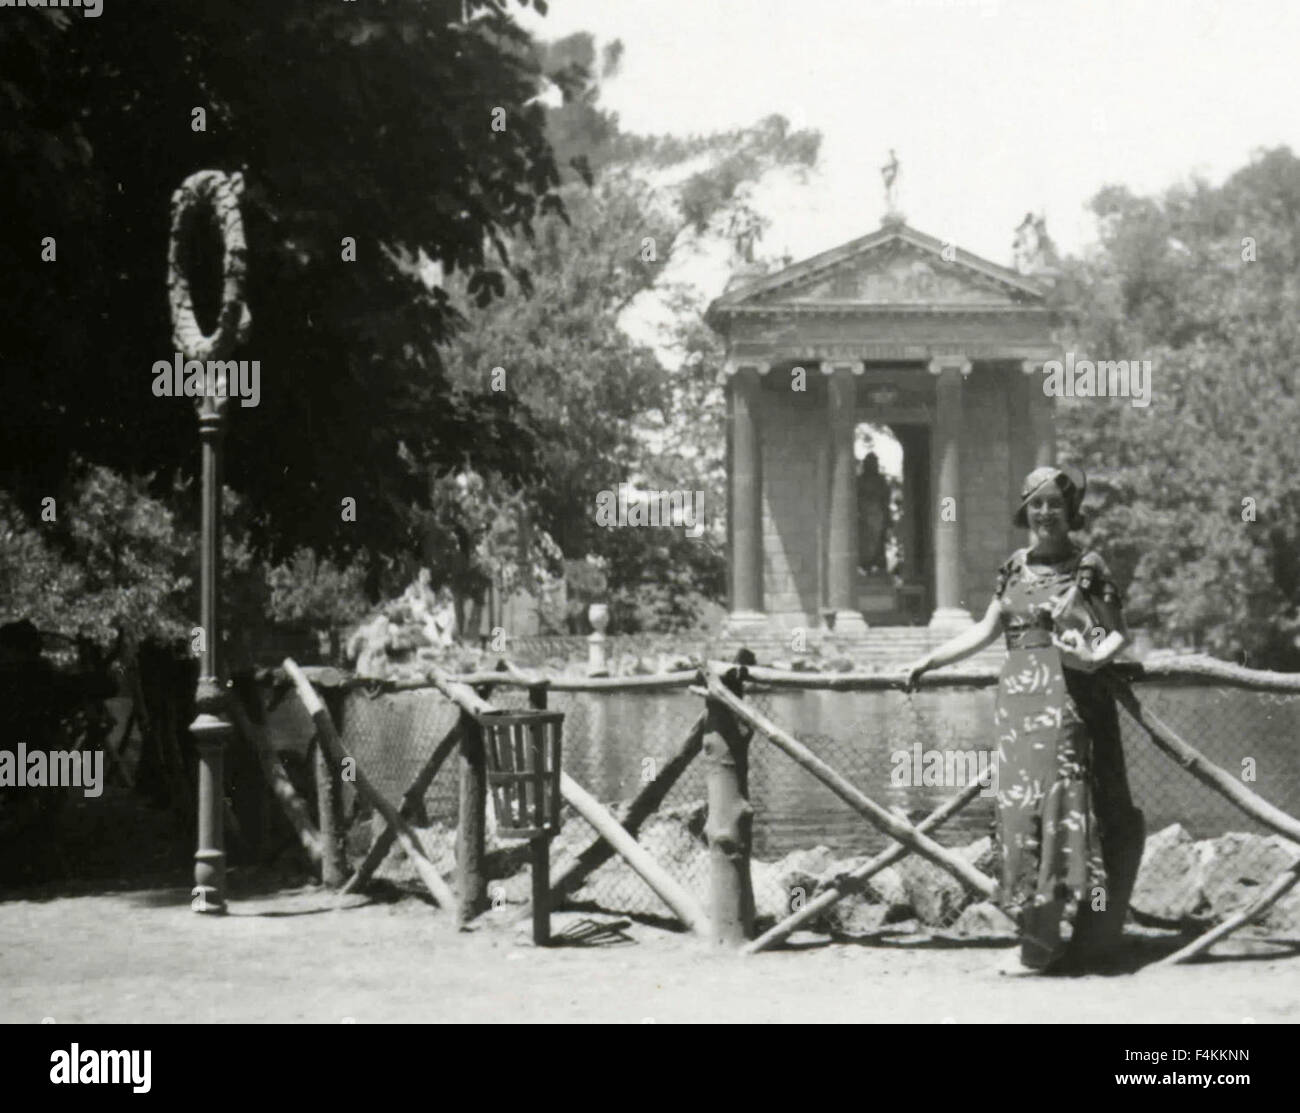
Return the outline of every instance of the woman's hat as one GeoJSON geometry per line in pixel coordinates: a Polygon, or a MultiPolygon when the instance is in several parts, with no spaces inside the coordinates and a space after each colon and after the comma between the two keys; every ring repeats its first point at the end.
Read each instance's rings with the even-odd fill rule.
{"type": "Polygon", "coordinates": [[[1073,530],[1082,528],[1083,522],[1080,510],[1086,490],[1086,477],[1082,470],[1070,465],[1039,467],[1030,472],[1022,485],[1021,502],[1013,518],[1014,525],[1028,529],[1027,506],[1032,499],[1045,485],[1054,484],[1064,495],[1069,518],[1068,527],[1073,530]]]}

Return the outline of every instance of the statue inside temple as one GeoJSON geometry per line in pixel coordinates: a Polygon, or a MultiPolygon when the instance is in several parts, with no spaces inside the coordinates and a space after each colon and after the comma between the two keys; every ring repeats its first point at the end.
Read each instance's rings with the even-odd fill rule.
{"type": "Polygon", "coordinates": [[[867,574],[887,571],[886,548],[891,522],[889,480],[880,472],[878,459],[874,453],[868,453],[861,463],[857,478],[857,491],[858,564],[867,574]]]}

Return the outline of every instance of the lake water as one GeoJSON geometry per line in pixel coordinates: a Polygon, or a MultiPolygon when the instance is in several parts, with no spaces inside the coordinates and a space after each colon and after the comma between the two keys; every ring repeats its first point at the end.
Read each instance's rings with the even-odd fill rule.
{"type": "MultiPolygon", "coordinates": [[[[993,688],[925,690],[909,697],[899,692],[756,691],[747,697],[878,803],[902,809],[914,823],[960,789],[948,786],[894,786],[892,753],[911,750],[914,743],[940,750],[992,750],[993,688]]],[[[1293,815],[1300,814],[1300,696],[1249,692],[1229,687],[1147,682],[1135,686],[1142,703],[1214,762],[1240,777],[1256,792],[1293,815]]],[[[552,693],[551,707],[565,712],[565,770],[602,801],[630,800],[681,745],[704,702],[686,691],[652,694],[552,693]]],[[[875,853],[889,842],[825,787],[760,735],[751,744],[750,796],[755,809],[755,855],[771,859],[794,849],[824,844],[846,853],[875,853]]],[[[361,765],[392,799],[398,799],[434,743],[453,724],[455,713],[437,693],[407,693],[364,702],[350,700],[344,735],[361,765]]],[[[1230,831],[1259,831],[1257,824],[1169,760],[1121,711],[1128,774],[1136,803],[1146,812],[1148,833],[1178,821],[1197,839],[1230,831]]],[[[956,846],[987,835],[993,815],[993,799],[979,796],[941,828],[937,841],[956,846]]],[[[693,762],[667,798],[666,807],[704,800],[706,768],[702,756],[693,762]]],[[[455,763],[448,763],[429,796],[431,814],[454,818],[455,763]]],[[[500,692],[496,704],[525,705],[523,692],[500,692]]]]}

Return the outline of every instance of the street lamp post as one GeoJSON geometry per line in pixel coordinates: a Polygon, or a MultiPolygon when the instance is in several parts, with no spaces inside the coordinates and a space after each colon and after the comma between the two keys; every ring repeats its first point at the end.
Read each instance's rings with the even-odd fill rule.
{"type": "Polygon", "coordinates": [[[220,676],[218,603],[221,556],[221,456],[227,416],[205,400],[198,419],[202,449],[201,626],[203,632],[200,673],[196,694],[197,715],[190,728],[198,751],[198,837],[194,872],[193,907],[196,912],[225,912],[225,863],[223,819],[224,748],[233,734],[227,707],[228,694],[220,676]]]}
{"type": "Polygon", "coordinates": [[[219,603],[222,525],[222,452],[231,384],[226,380],[225,358],[247,338],[251,318],[243,297],[246,250],[239,204],[243,177],[210,170],[190,175],[172,196],[168,278],[174,340],[179,354],[185,359],[187,377],[195,361],[201,366],[204,388],[198,407],[202,460],[200,646],[200,674],[196,694],[197,716],[190,727],[198,753],[198,824],[192,908],[201,914],[226,912],[224,833],[224,748],[233,735],[227,704],[229,697],[222,672],[219,603]],[[188,272],[196,224],[209,210],[221,231],[224,245],[222,305],[215,333],[203,334],[194,313],[188,272]]]}

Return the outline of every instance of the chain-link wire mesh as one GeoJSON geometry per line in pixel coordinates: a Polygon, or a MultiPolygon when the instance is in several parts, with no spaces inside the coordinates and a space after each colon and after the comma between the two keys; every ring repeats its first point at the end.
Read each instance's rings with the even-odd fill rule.
{"type": "MultiPolygon", "coordinates": [[[[746,699],[875,800],[916,825],[992,761],[993,689],[944,686],[909,695],[898,692],[750,691],[746,699]],[[943,775],[931,756],[943,758],[943,775]],[[953,753],[971,754],[950,764],[953,753]]],[[[1160,751],[1139,724],[1120,712],[1121,736],[1133,802],[1146,816],[1145,850],[1130,905],[1137,920],[1153,926],[1211,925],[1241,910],[1300,855],[1300,846],[1268,829],[1160,751]]],[[[1238,776],[1245,786],[1292,816],[1300,815],[1300,695],[1250,690],[1228,685],[1143,681],[1133,686],[1141,704],[1217,765],[1238,776]]],[[[849,867],[886,848],[890,840],[775,747],[756,743],[751,752],[750,796],[755,808],[755,858],[787,856],[778,872],[795,907],[830,869],[829,862],[851,856],[849,867]]],[[[913,917],[929,927],[981,934],[1004,921],[937,867],[912,854],[873,879],[861,899],[867,906],[850,917],[863,926],[913,917]]],[[[995,878],[998,866],[991,834],[995,814],[992,794],[982,793],[930,836],[995,878]]],[[[1262,917],[1252,930],[1282,937],[1300,937],[1300,895],[1293,890],[1262,917]]],[[[823,926],[836,926],[835,914],[823,926]]]]}
{"type": "MultiPolygon", "coordinates": [[[[920,692],[793,690],[750,686],[744,697],[878,803],[916,824],[956,793],[994,757],[992,686],[928,686],[920,692]],[[935,773],[929,754],[967,754],[935,773]]],[[[1157,749],[1143,729],[1121,712],[1121,735],[1134,802],[1146,815],[1146,850],[1131,904],[1142,923],[1173,926],[1218,921],[1240,909],[1300,854],[1300,847],[1267,830],[1157,749]]],[[[760,925],[782,918],[814,895],[830,876],[856,867],[891,843],[827,787],[759,735],[750,743],[749,796],[754,809],[753,878],[760,925]]],[[[680,751],[706,706],[697,694],[673,691],[549,692],[548,708],[564,712],[563,763],[565,771],[619,817],[680,751]]],[[[1292,816],[1300,813],[1300,697],[1212,684],[1150,681],[1133,685],[1142,704],[1209,758],[1292,816]]],[[[434,689],[376,694],[354,687],[339,703],[343,743],[378,790],[396,804],[458,717],[459,709],[434,689]]],[[[1011,923],[933,864],[909,854],[811,926],[855,934],[910,921],[922,929],[965,935],[1009,934],[1011,923]]],[[[638,841],[701,906],[708,907],[709,861],[704,831],[706,765],[697,755],[636,832],[638,841]]],[[[567,896],[571,905],[670,920],[673,914],[622,859],[612,854],[567,896]]],[[[460,758],[453,752],[434,778],[413,817],[432,858],[450,879],[454,870],[460,758]]],[[[930,836],[995,879],[998,871],[991,837],[995,803],[991,792],[977,796],[930,836]]],[[[530,889],[522,846],[496,839],[489,814],[489,888],[496,902],[526,903],[530,889]]],[[[562,831],[552,844],[552,881],[559,881],[597,837],[594,830],[566,804],[562,831]]],[[[348,793],[349,853],[358,861],[383,824],[348,793]]],[[[1300,937],[1300,893],[1292,892],[1265,915],[1257,930],[1279,937],[1300,937]]],[[[528,707],[526,689],[500,686],[490,696],[495,707],[528,707]]],[[[378,876],[413,883],[414,875],[395,850],[378,876]]]]}

